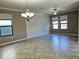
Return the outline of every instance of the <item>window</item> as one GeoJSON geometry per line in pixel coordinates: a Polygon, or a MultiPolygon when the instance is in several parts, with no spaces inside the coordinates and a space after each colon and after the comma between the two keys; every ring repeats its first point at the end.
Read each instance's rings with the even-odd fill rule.
{"type": "Polygon", "coordinates": [[[12,28],[12,24],[11,20],[0,20],[0,36],[5,36],[14,34],[13,33],[12,28]]]}
{"type": "Polygon", "coordinates": [[[53,17],[52,19],[53,29],[58,29],[58,17],[53,17]]]}
{"type": "Polygon", "coordinates": [[[67,19],[67,15],[63,15],[63,16],[56,17],[52,17],[52,19],[53,29],[68,29],[68,24],[67,26],[68,22],[67,19]]]}
{"type": "Polygon", "coordinates": [[[60,19],[60,28],[63,29],[67,29],[67,15],[63,15],[65,16],[61,16],[60,19]]]}
{"type": "Polygon", "coordinates": [[[67,20],[59,22],[61,23],[61,29],[67,29],[67,20]]]}
{"type": "Polygon", "coordinates": [[[58,29],[58,21],[53,21],[53,29],[58,29]]]}

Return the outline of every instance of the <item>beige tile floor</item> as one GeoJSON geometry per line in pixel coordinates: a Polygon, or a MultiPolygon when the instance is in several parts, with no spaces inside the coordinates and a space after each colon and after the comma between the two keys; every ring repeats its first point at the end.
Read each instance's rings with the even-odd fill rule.
{"type": "Polygon", "coordinates": [[[0,48],[0,59],[79,59],[79,44],[77,42],[77,38],[73,37],[66,36],[62,35],[57,35],[51,34],[53,35],[49,35],[35,38],[27,40],[23,42],[21,42],[14,44],[1,47],[0,48]]]}

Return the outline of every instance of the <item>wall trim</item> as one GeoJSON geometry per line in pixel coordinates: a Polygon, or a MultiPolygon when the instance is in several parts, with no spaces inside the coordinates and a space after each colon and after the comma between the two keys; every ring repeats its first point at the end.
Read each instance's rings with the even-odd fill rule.
{"type": "MultiPolygon", "coordinates": [[[[0,46],[4,46],[10,44],[20,42],[26,40],[37,37],[43,36],[45,35],[39,35],[41,36],[37,36],[26,38],[21,39],[17,40],[4,43],[0,44],[0,46]]],[[[73,36],[77,36],[77,34],[68,34],[62,33],[58,33],[56,34],[68,35],[73,36]]],[[[79,42],[79,41],[78,40],[78,42],[79,42]]]]}
{"type": "Polygon", "coordinates": [[[27,33],[27,39],[35,38],[38,37],[48,35],[48,33],[43,33],[39,35],[30,36],[29,37],[27,33]]]}
{"type": "Polygon", "coordinates": [[[21,39],[16,40],[4,43],[0,44],[0,46],[3,46],[8,45],[14,43],[20,42],[26,40],[27,40],[38,37],[46,35],[47,34],[42,34],[44,35],[34,36],[30,37],[21,39]]]}
{"type": "Polygon", "coordinates": [[[4,43],[0,44],[0,46],[4,46],[10,44],[20,42],[28,39],[26,38],[21,39],[17,40],[4,43]]]}
{"type": "Polygon", "coordinates": [[[60,33],[56,33],[59,34],[65,35],[74,36],[79,36],[76,34],[72,34],[60,33]]]}
{"type": "Polygon", "coordinates": [[[0,9],[7,10],[14,11],[23,12],[25,11],[15,9],[9,8],[0,7],[0,9]]]}

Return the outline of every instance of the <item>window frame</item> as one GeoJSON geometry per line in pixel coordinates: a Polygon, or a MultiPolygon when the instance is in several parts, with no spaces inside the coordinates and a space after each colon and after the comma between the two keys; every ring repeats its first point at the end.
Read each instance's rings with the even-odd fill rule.
{"type": "Polygon", "coordinates": [[[13,28],[12,19],[0,19],[1,20],[11,20],[11,25],[0,26],[1,27],[11,27],[12,34],[6,35],[1,35],[1,28],[0,31],[0,37],[12,36],[13,34],[13,28]]]}

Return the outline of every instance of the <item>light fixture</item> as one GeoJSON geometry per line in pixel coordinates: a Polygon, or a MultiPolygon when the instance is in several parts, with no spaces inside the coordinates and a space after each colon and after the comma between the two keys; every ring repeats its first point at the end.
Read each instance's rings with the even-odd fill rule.
{"type": "Polygon", "coordinates": [[[29,11],[29,9],[27,9],[25,13],[21,13],[21,16],[25,18],[26,18],[27,21],[31,21],[30,20],[34,15],[34,13],[29,11]]]}
{"type": "Polygon", "coordinates": [[[57,9],[54,9],[53,15],[57,15],[57,9]]]}
{"type": "Polygon", "coordinates": [[[29,8],[25,10],[27,11],[25,13],[21,13],[21,16],[25,18],[26,18],[27,21],[30,21],[30,18],[31,20],[34,15],[34,13],[32,12],[30,12],[29,8]]]}

